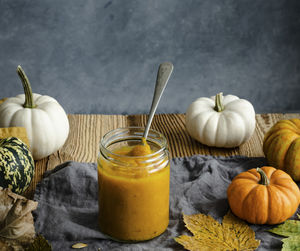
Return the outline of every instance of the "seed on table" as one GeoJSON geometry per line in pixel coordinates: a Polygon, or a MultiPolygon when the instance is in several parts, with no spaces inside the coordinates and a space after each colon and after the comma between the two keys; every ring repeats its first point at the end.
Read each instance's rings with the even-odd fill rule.
{"type": "Polygon", "coordinates": [[[72,244],[72,248],[76,249],[80,249],[89,246],[87,244],[83,243],[77,243],[73,245],[72,244]]]}

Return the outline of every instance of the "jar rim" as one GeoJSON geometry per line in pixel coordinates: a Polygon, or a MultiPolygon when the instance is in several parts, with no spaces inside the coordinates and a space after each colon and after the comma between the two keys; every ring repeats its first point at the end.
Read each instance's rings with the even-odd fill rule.
{"type": "MultiPolygon", "coordinates": [[[[151,135],[155,134],[156,135],[161,139],[160,143],[156,142],[155,143],[159,145],[160,149],[150,154],[142,156],[132,156],[116,154],[107,148],[107,147],[112,144],[105,145],[105,140],[108,140],[113,134],[118,132],[119,131],[128,132],[131,130],[138,129],[136,130],[141,130],[142,134],[140,135],[136,135],[136,139],[141,139],[143,136],[143,134],[145,127],[135,126],[131,126],[127,127],[120,127],[109,131],[102,136],[99,143],[99,150],[104,149],[106,153],[107,156],[127,158],[130,159],[137,159],[143,157],[148,158],[146,159],[151,159],[151,157],[156,157],[166,150],[167,148],[167,142],[166,138],[163,134],[156,130],[152,129],[149,130],[149,133],[147,139],[147,141],[150,136],[151,139],[151,135]]],[[[114,141],[116,142],[112,142],[110,143],[115,143],[120,141],[114,141]]],[[[149,140],[150,142],[154,142],[150,140],[149,140]]],[[[127,137],[130,138],[130,136],[127,137]]]]}

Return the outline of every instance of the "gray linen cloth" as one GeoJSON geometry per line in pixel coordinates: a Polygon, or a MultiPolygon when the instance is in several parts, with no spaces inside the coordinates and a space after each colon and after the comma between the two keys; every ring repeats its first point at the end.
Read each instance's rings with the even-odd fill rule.
{"type": "MultiPolygon", "coordinates": [[[[83,250],[128,250],[184,250],[182,246],[175,242],[174,237],[184,234],[191,234],[185,229],[181,213],[190,214],[201,213],[208,214],[220,221],[229,209],[226,193],[227,188],[233,178],[239,173],[249,169],[266,165],[266,160],[262,158],[250,158],[241,156],[227,157],[220,157],[196,155],[191,157],[177,158],[171,160],[170,195],[170,221],[167,230],[160,236],[152,240],[133,244],[115,242],[100,232],[97,225],[98,203],[97,167],[95,163],[87,163],[67,162],[46,173],[45,177],[37,187],[34,198],[38,203],[38,207],[34,214],[36,231],[44,236],[51,244],[54,250],[72,250],[71,245],[80,242],[87,243],[88,247],[83,250]]],[[[250,225],[256,233],[256,239],[261,239],[261,244],[258,250],[280,250],[282,245],[281,238],[266,231],[271,226],[261,225],[250,225]]]]}

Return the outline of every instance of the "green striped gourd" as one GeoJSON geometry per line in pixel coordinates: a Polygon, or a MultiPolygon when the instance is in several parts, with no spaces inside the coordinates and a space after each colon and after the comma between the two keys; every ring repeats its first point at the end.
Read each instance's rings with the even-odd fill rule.
{"type": "Polygon", "coordinates": [[[4,188],[10,188],[14,192],[18,194],[22,194],[28,187],[33,177],[34,173],[34,161],[31,153],[26,144],[17,138],[13,137],[2,139],[0,141],[0,185],[4,188]]]}

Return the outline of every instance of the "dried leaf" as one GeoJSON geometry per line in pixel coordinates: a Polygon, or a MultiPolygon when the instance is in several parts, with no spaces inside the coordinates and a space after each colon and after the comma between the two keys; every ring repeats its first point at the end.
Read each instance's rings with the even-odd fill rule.
{"type": "Polygon", "coordinates": [[[2,241],[0,238],[0,250],[3,251],[11,251],[22,250],[22,246],[20,245],[12,247],[7,245],[5,241],[2,241]]]}
{"type": "Polygon", "coordinates": [[[72,248],[76,249],[80,249],[89,246],[87,244],[83,243],[77,243],[73,245],[72,244],[72,248]]]}
{"type": "Polygon", "coordinates": [[[38,203],[16,194],[12,192],[8,189],[4,189],[0,187],[0,245],[6,245],[7,249],[12,246],[13,250],[19,250],[18,248],[22,246],[27,245],[33,241],[35,234],[33,219],[31,212],[36,209],[38,203]]]}
{"type": "Polygon", "coordinates": [[[22,127],[9,127],[7,128],[0,128],[0,139],[12,137],[15,137],[19,139],[25,143],[28,147],[30,147],[29,140],[27,134],[26,128],[22,127]]]}
{"type": "Polygon", "coordinates": [[[232,213],[228,212],[225,216],[222,225],[210,216],[202,214],[190,215],[183,215],[186,226],[193,234],[193,236],[189,236],[183,235],[174,239],[182,245],[187,249],[192,251],[195,250],[254,250],[260,245],[260,241],[255,239],[255,234],[253,230],[244,222],[237,218],[232,213]]]}
{"type": "Polygon", "coordinates": [[[48,242],[43,236],[39,234],[34,240],[26,249],[26,251],[51,251],[52,249],[51,245],[48,242]]]}

